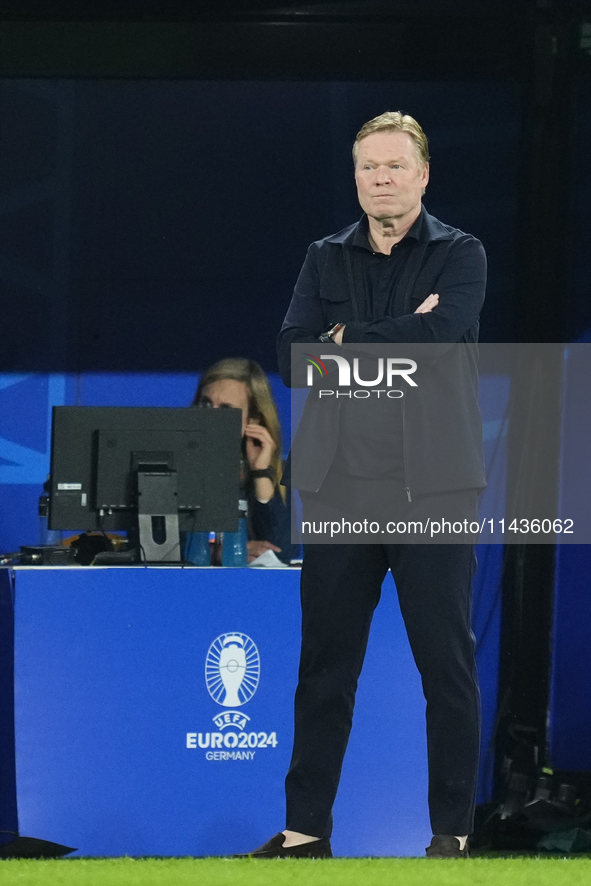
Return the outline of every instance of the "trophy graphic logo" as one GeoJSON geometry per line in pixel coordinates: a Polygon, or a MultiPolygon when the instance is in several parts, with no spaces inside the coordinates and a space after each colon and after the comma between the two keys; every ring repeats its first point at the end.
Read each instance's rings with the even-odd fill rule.
{"type": "Polygon", "coordinates": [[[251,638],[242,633],[234,632],[221,635],[214,640],[207,653],[205,667],[205,678],[208,691],[215,702],[227,708],[240,707],[252,698],[258,686],[260,675],[260,659],[257,647],[251,638]]]}

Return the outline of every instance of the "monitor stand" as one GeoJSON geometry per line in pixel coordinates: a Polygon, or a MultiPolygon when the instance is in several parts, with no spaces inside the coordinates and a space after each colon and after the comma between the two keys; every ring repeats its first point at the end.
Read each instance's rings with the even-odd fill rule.
{"type": "Polygon", "coordinates": [[[138,470],[137,475],[138,503],[138,523],[140,562],[159,564],[182,564],[181,554],[178,515],[177,471],[152,471],[138,470]]]}

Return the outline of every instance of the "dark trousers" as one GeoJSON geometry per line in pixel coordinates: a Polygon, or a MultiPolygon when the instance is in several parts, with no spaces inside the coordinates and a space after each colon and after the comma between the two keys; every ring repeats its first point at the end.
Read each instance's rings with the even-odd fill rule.
{"type": "Polygon", "coordinates": [[[332,811],[351,727],[358,678],[362,668],[373,611],[379,602],[382,583],[389,568],[392,572],[413,655],[420,673],[426,702],[430,815],[433,834],[465,835],[472,832],[480,737],[480,701],[474,657],[474,639],[470,624],[471,585],[476,562],[472,544],[418,545],[306,545],[301,577],[302,623],[302,644],[299,679],[295,702],[295,732],[293,754],[286,781],[287,829],[319,837],[331,835],[332,811]]]}

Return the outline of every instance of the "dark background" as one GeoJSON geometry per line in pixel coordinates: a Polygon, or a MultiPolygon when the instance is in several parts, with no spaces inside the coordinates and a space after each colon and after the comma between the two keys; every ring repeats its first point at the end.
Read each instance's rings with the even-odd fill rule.
{"type": "Polygon", "coordinates": [[[230,353],[249,353],[269,371],[275,370],[274,340],[309,242],[348,225],[358,217],[349,147],[363,122],[386,109],[404,109],[418,118],[431,140],[432,176],[425,202],[432,214],[481,238],[489,255],[490,283],[482,323],[483,341],[572,340],[591,326],[585,220],[588,213],[588,128],[591,115],[585,4],[563,0],[392,2],[353,3],[102,3],[0,3],[0,279],[3,295],[3,335],[0,370],[197,370],[230,353]]]}
{"type": "Polygon", "coordinates": [[[1,355],[5,369],[60,368],[71,370],[196,370],[230,354],[247,354],[275,372],[275,340],[309,242],[353,223],[360,215],[353,181],[351,145],[363,122],[386,109],[405,109],[417,116],[432,140],[432,177],[425,204],[434,215],[483,239],[491,262],[489,300],[483,318],[483,337],[488,341],[513,339],[514,313],[517,161],[520,117],[517,89],[509,84],[315,82],[68,81],[4,80],[0,87],[1,146],[4,172],[3,192],[9,197],[36,190],[38,197],[2,216],[1,252],[16,268],[16,280],[5,281],[6,321],[14,331],[1,355]],[[58,175],[64,183],[53,197],[43,193],[58,175]],[[61,250],[62,280],[56,280],[57,250],[61,250]]]}

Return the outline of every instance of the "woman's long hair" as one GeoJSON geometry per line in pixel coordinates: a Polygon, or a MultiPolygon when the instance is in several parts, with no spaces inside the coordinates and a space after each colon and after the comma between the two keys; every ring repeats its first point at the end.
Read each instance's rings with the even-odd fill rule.
{"type": "Polygon", "coordinates": [[[211,383],[228,379],[245,383],[248,394],[248,420],[254,420],[267,429],[276,447],[270,463],[274,470],[274,478],[273,483],[275,490],[279,491],[284,501],[286,494],[285,488],[280,486],[280,480],[283,469],[281,431],[277,410],[267,375],[256,361],[238,357],[222,359],[204,372],[200,379],[192,405],[198,406],[203,395],[203,390],[211,383]]]}

